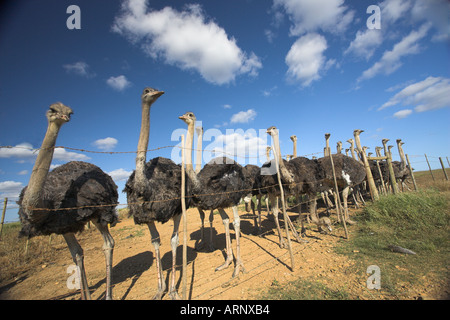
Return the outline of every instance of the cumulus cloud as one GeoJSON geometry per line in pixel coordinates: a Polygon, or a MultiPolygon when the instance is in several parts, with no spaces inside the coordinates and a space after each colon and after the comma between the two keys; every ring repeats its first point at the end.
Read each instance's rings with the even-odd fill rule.
{"type": "Polygon", "coordinates": [[[131,83],[124,75],[120,75],[116,77],[111,76],[107,81],[106,81],[109,86],[118,91],[122,91],[127,88],[131,85],[131,83]]]}
{"type": "Polygon", "coordinates": [[[21,182],[11,181],[2,181],[4,182],[0,182],[0,198],[3,198],[16,199],[19,197],[20,193],[24,186],[21,182]]]}
{"type": "Polygon", "coordinates": [[[233,123],[247,123],[255,119],[255,118],[257,114],[255,110],[254,109],[250,109],[246,111],[241,111],[237,113],[232,116],[230,122],[233,123]]]}
{"type": "Polygon", "coordinates": [[[160,10],[148,10],[148,3],[144,0],[128,0],[123,3],[121,15],[117,16],[112,27],[113,31],[125,36],[133,43],[140,44],[145,53],[155,59],[159,58],[169,65],[174,65],[184,70],[193,70],[197,72],[207,81],[214,84],[220,85],[232,82],[237,75],[244,74],[256,76],[262,65],[260,59],[253,53],[247,54],[238,47],[234,38],[228,36],[225,30],[212,21],[206,18],[200,5],[196,4],[187,5],[185,10],[180,12],[170,7],[166,7],[160,10]]]}
{"type": "Polygon", "coordinates": [[[398,119],[402,119],[408,116],[413,113],[413,111],[409,109],[405,109],[394,113],[393,116],[393,117],[398,119]]]}
{"type": "Polygon", "coordinates": [[[450,100],[449,96],[450,88],[450,78],[434,77],[430,76],[423,80],[409,85],[396,94],[380,107],[378,110],[382,110],[386,108],[398,105],[409,106],[414,106],[414,112],[421,112],[438,109],[450,106],[450,100]]]}
{"type": "Polygon", "coordinates": [[[354,11],[348,9],[344,4],[344,0],[317,0],[313,1],[307,0],[274,0],[274,6],[283,8],[288,15],[292,23],[290,30],[290,34],[293,36],[299,36],[309,32],[315,32],[319,30],[336,33],[345,31],[350,23],[352,22],[354,15],[354,11]]]}
{"type": "Polygon", "coordinates": [[[63,65],[63,68],[69,73],[70,73],[89,78],[95,77],[95,73],[91,71],[89,65],[83,61],[79,61],[71,64],[67,64],[63,65]]]}
{"type": "Polygon", "coordinates": [[[120,181],[128,179],[128,178],[132,173],[132,171],[127,171],[124,169],[123,168],[119,168],[108,173],[114,181],[120,181]]]}
{"type": "Polygon", "coordinates": [[[287,73],[288,77],[296,81],[300,81],[304,87],[309,86],[314,81],[320,79],[320,72],[324,70],[334,63],[334,60],[327,61],[323,53],[327,48],[327,42],[324,36],[314,33],[310,33],[301,37],[293,44],[286,57],[285,61],[288,66],[288,70],[287,73]]]}
{"type": "MultiPolygon", "coordinates": [[[[30,143],[22,143],[10,148],[0,148],[0,158],[18,158],[20,162],[25,161],[34,161],[37,156],[39,149],[34,148],[30,143]]],[[[82,161],[90,159],[86,155],[68,151],[63,148],[55,148],[53,158],[55,160],[66,161],[75,161],[79,160],[82,161]]]]}
{"type": "Polygon", "coordinates": [[[367,29],[363,31],[358,31],[354,40],[350,44],[344,53],[345,54],[352,54],[359,58],[364,58],[368,60],[372,57],[377,47],[382,43],[383,39],[381,30],[373,29],[367,29]]]}
{"type": "Polygon", "coordinates": [[[100,149],[104,151],[109,151],[115,148],[118,142],[118,140],[114,138],[110,137],[106,137],[108,138],[100,139],[99,139],[93,142],[93,145],[100,149]]]}
{"type": "Polygon", "coordinates": [[[383,74],[388,75],[392,73],[402,66],[401,58],[407,55],[416,54],[420,52],[420,47],[418,42],[427,35],[428,31],[430,28],[430,24],[427,23],[421,26],[417,31],[413,30],[399,42],[394,45],[392,50],[388,50],[384,52],[380,60],[376,62],[373,66],[363,72],[361,76],[357,79],[359,81],[372,78],[379,74],[383,74]]]}
{"type": "Polygon", "coordinates": [[[259,158],[261,163],[264,163],[267,144],[267,135],[263,129],[258,135],[254,129],[251,129],[244,132],[243,130],[237,130],[230,133],[217,136],[214,149],[215,152],[215,156],[219,156],[223,151],[223,155],[229,157],[237,156],[240,163],[246,162],[249,163],[257,163],[259,158]]]}

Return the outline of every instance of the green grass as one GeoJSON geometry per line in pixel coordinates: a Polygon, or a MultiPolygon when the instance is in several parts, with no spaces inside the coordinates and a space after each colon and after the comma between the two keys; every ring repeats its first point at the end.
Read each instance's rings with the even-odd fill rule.
{"type": "MultiPolygon", "coordinates": [[[[358,273],[363,280],[369,276],[365,273],[369,265],[376,265],[380,267],[381,275],[381,290],[365,291],[373,299],[400,299],[411,298],[411,292],[420,292],[420,285],[440,283],[442,287],[446,288],[449,281],[450,243],[450,193],[439,191],[440,188],[430,188],[425,191],[415,192],[406,192],[395,195],[382,196],[379,201],[368,203],[354,218],[359,223],[354,227],[350,241],[341,241],[335,249],[337,253],[346,255],[355,262],[347,272],[358,273]],[[393,244],[415,251],[417,255],[409,255],[392,252],[387,246],[393,244]]],[[[263,299],[304,300],[326,300],[359,299],[348,294],[345,288],[334,290],[328,287],[321,282],[309,279],[298,279],[281,286],[275,280],[270,289],[263,294],[263,299]]]]}

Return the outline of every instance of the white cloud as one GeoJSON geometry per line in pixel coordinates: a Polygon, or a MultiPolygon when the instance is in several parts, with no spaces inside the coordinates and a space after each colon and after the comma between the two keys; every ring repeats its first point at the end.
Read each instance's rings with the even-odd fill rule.
{"type": "Polygon", "coordinates": [[[241,111],[235,114],[231,117],[231,123],[247,123],[255,119],[255,118],[257,114],[255,110],[254,109],[250,109],[246,111],[241,111]]]}
{"type": "Polygon", "coordinates": [[[0,198],[3,198],[16,199],[19,197],[20,193],[24,186],[21,182],[11,181],[2,181],[4,182],[0,182],[0,198]]]}
{"type": "Polygon", "coordinates": [[[112,76],[106,81],[109,86],[118,91],[122,91],[130,86],[131,84],[124,75],[119,75],[121,76],[114,77],[112,76]]]}
{"type": "Polygon", "coordinates": [[[296,81],[300,81],[305,87],[310,85],[312,81],[320,79],[320,71],[325,69],[332,65],[334,60],[326,61],[326,57],[322,54],[327,48],[327,43],[326,38],[316,33],[312,33],[303,36],[294,43],[286,56],[285,61],[288,66],[287,76],[296,81]]]}
{"type": "Polygon", "coordinates": [[[450,100],[449,96],[450,88],[450,78],[436,77],[429,76],[424,80],[409,85],[396,94],[379,108],[378,110],[382,110],[389,107],[397,105],[411,106],[415,106],[414,111],[421,112],[432,110],[450,106],[450,100]]]}
{"type": "Polygon", "coordinates": [[[27,175],[28,174],[28,170],[20,170],[22,171],[18,172],[18,175],[27,175]]]}
{"type": "Polygon", "coordinates": [[[121,15],[116,17],[112,28],[113,31],[125,36],[134,43],[140,43],[142,48],[150,57],[163,59],[165,63],[176,66],[184,70],[195,70],[208,82],[220,85],[232,82],[237,75],[249,73],[249,75],[256,76],[262,65],[259,58],[253,53],[249,55],[238,47],[234,38],[228,36],[224,29],[211,20],[209,22],[204,15],[201,6],[197,4],[187,5],[185,10],[180,12],[170,7],[159,10],[148,11],[148,2],[144,0],[128,0],[123,3],[121,15]]]}
{"type": "MultiPolygon", "coordinates": [[[[34,161],[38,153],[38,149],[34,148],[31,144],[27,143],[22,143],[10,148],[0,148],[0,158],[18,158],[20,162],[27,161],[34,161]]],[[[91,159],[85,155],[67,151],[63,148],[55,148],[53,158],[55,160],[66,161],[86,160],[91,159]]]]}
{"type": "Polygon", "coordinates": [[[261,138],[261,131],[259,137],[254,129],[250,129],[246,131],[238,130],[231,133],[219,135],[215,140],[215,148],[214,146],[215,156],[219,156],[223,151],[223,155],[229,157],[238,156],[238,162],[243,163],[251,163],[256,164],[259,158],[261,159],[260,163],[264,163],[266,159],[267,135],[264,129],[262,133],[264,138],[261,138]]]}
{"type": "Polygon", "coordinates": [[[382,58],[378,61],[371,67],[363,72],[363,74],[358,78],[358,82],[359,81],[372,78],[381,73],[388,75],[392,73],[402,66],[402,62],[399,60],[404,56],[419,53],[420,50],[419,41],[426,36],[430,27],[430,24],[424,24],[417,31],[413,31],[408,35],[404,37],[401,41],[395,44],[392,50],[384,52],[382,58]]]}
{"type": "Polygon", "coordinates": [[[119,181],[128,179],[128,178],[132,173],[132,171],[126,171],[125,169],[121,168],[119,169],[114,170],[110,172],[108,172],[108,173],[114,181],[119,181]]]}
{"type": "Polygon", "coordinates": [[[401,110],[393,114],[393,118],[394,117],[398,119],[402,119],[408,116],[413,113],[413,111],[409,109],[403,109],[405,110],[401,110]]]}
{"type": "Polygon", "coordinates": [[[381,14],[382,24],[387,25],[385,24],[390,24],[405,16],[407,12],[411,9],[412,5],[412,0],[386,0],[379,4],[381,10],[381,14]]]}
{"type": "Polygon", "coordinates": [[[62,66],[68,73],[71,73],[89,78],[95,77],[95,73],[91,72],[88,64],[84,62],[81,61],[70,64],[66,64],[62,66]]]}
{"type": "Polygon", "coordinates": [[[105,151],[109,151],[115,148],[118,142],[118,140],[114,138],[110,137],[106,137],[108,138],[100,139],[99,139],[93,142],[93,145],[100,149],[105,151]]]}
{"type": "Polygon", "coordinates": [[[227,104],[223,105],[223,108],[226,109],[230,109],[233,107],[231,105],[227,104]]]}
{"type": "Polygon", "coordinates": [[[308,0],[274,0],[274,6],[283,8],[289,16],[291,21],[293,24],[290,30],[291,36],[298,36],[310,32],[314,32],[320,30],[336,33],[345,31],[350,23],[352,22],[354,15],[354,11],[348,9],[344,4],[344,0],[316,0],[312,1],[308,0]]]}
{"type": "Polygon", "coordinates": [[[364,58],[367,60],[371,58],[375,51],[377,47],[381,44],[383,39],[381,30],[373,29],[367,29],[363,31],[358,31],[354,40],[350,44],[344,53],[345,54],[353,54],[360,58],[364,58]]]}
{"type": "Polygon", "coordinates": [[[432,23],[436,30],[437,30],[437,34],[433,36],[432,40],[437,41],[446,41],[450,40],[450,30],[449,26],[450,16],[450,2],[447,0],[429,0],[425,1],[421,0],[416,0],[411,11],[412,19],[416,21],[420,21],[424,20],[432,23]]]}

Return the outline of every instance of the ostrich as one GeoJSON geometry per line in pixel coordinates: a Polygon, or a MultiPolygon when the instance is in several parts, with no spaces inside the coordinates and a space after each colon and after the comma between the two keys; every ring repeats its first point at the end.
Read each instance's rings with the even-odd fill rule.
{"type": "Polygon", "coordinates": [[[111,177],[95,165],[79,161],[70,162],[60,166],[49,172],[50,165],[53,157],[55,143],[60,129],[63,124],[70,121],[72,109],[59,102],[51,105],[46,114],[48,121],[48,127],[39,153],[35,162],[28,186],[21,191],[18,203],[20,207],[19,214],[22,227],[19,235],[30,238],[39,235],[62,234],[66,242],[74,262],[78,268],[82,299],[91,299],[85,272],[83,251],[74,234],[82,231],[87,222],[92,221],[100,232],[104,240],[103,249],[106,261],[106,299],[112,299],[112,291],[111,284],[114,241],[108,230],[108,224],[114,226],[117,222],[117,216],[115,212],[118,197],[117,188],[111,177]]]}
{"type": "MultiPolygon", "coordinates": [[[[348,219],[348,212],[347,199],[350,188],[351,187],[359,185],[366,177],[364,166],[357,161],[340,153],[332,155],[333,159],[338,187],[343,189],[342,193],[344,205],[344,217],[348,223],[352,223],[352,221],[348,219]]],[[[319,158],[318,161],[323,171],[324,180],[323,181],[323,185],[327,188],[335,189],[330,157],[328,155],[327,157],[319,158]]],[[[337,193],[340,190],[333,190],[337,193]]]]}
{"type": "MultiPolygon", "coordinates": [[[[316,161],[301,157],[296,157],[290,161],[286,161],[281,158],[280,154],[279,137],[277,128],[273,126],[267,129],[267,133],[272,137],[274,148],[279,161],[279,169],[281,182],[284,186],[285,193],[297,196],[306,193],[310,198],[314,198],[318,187],[317,182],[316,175],[318,167],[316,161]]],[[[261,169],[261,187],[267,191],[272,207],[280,243],[280,247],[285,248],[286,244],[281,234],[281,229],[279,224],[278,215],[279,210],[278,206],[278,202],[276,198],[280,196],[281,191],[278,185],[277,172],[273,170],[272,162],[266,162],[261,169]]],[[[313,219],[313,222],[317,223],[320,229],[321,222],[315,214],[314,200],[309,203],[310,214],[313,219]]],[[[298,242],[308,242],[297,236],[296,235],[298,242]]]]}
{"type": "Polygon", "coordinates": [[[205,210],[209,210],[218,209],[224,225],[226,234],[226,246],[227,256],[224,264],[216,268],[216,272],[222,270],[228,267],[233,260],[233,256],[229,226],[229,217],[224,209],[231,207],[234,215],[233,225],[235,230],[236,242],[236,252],[235,267],[232,278],[238,276],[240,271],[245,272],[245,268],[240,255],[240,219],[237,206],[242,198],[250,187],[245,176],[246,172],[243,167],[231,159],[224,157],[218,157],[213,159],[203,167],[203,168],[198,174],[194,171],[192,163],[192,153],[193,137],[196,118],[193,112],[187,112],[179,118],[188,125],[188,131],[186,139],[187,158],[186,167],[186,171],[193,206],[205,210]]]}
{"type": "MultiPolygon", "coordinates": [[[[142,111],[141,128],[137,149],[136,168],[127,181],[124,190],[127,196],[128,206],[136,224],[147,224],[151,235],[151,241],[154,246],[158,279],[158,289],[153,299],[160,300],[166,289],[160,255],[160,237],[155,222],[165,223],[171,219],[174,223],[171,239],[172,259],[172,279],[169,291],[170,299],[180,299],[176,290],[175,276],[176,272],[176,250],[179,243],[178,231],[182,210],[180,198],[181,190],[181,166],[166,158],[158,157],[146,162],[146,151],[148,147],[150,124],[150,107],[165,92],[146,87],[141,96],[142,111]]],[[[186,198],[186,207],[190,206],[189,198],[186,198]]]]}

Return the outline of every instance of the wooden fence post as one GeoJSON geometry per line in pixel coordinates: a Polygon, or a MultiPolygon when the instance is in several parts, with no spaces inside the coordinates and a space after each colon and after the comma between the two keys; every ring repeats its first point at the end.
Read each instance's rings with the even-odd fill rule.
{"type": "Polygon", "coordinates": [[[288,221],[289,219],[286,212],[286,207],[283,186],[281,182],[280,172],[278,160],[279,160],[276,150],[275,149],[277,148],[272,148],[272,150],[274,154],[275,164],[276,166],[278,183],[280,188],[281,199],[283,211],[283,215],[285,223],[285,227],[287,239],[291,262],[292,271],[294,270],[295,264],[290,237],[289,230],[289,225],[288,221]]]}
{"type": "Polygon", "coordinates": [[[1,218],[0,231],[0,239],[1,239],[3,227],[4,223],[5,215],[8,199],[9,198],[5,197],[4,202],[4,204],[1,218]]]}
{"type": "Polygon", "coordinates": [[[408,155],[406,153],[406,158],[409,169],[412,179],[414,185],[415,191],[418,191],[418,189],[414,176],[413,172],[409,159],[408,155]]]}
{"type": "Polygon", "coordinates": [[[348,239],[348,232],[345,219],[346,219],[345,212],[345,210],[343,214],[341,210],[341,204],[339,192],[337,182],[335,171],[334,164],[331,153],[329,156],[330,158],[332,169],[334,180],[336,199],[336,208],[338,213],[338,217],[339,215],[341,216],[341,220],[343,223],[345,234],[346,239],[348,239]]]}
{"type": "Polygon", "coordinates": [[[441,157],[439,157],[439,158],[441,165],[443,171],[446,179],[448,181],[449,179],[446,172],[443,162],[441,157]]]}
{"type": "Polygon", "coordinates": [[[187,301],[187,219],[186,214],[185,191],[185,152],[184,135],[181,135],[182,155],[181,178],[181,203],[182,207],[183,227],[183,257],[182,278],[182,299],[187,301]]]}
{"type": "Polygon", "coordinates": [[[429,170],[431,174],[433,181],[435,181],[435,179],[431,169],[431,166],[430,165],[426,154],[424,154],[429,168],[429,170]]]}

